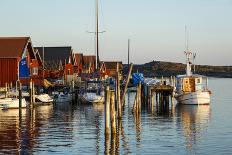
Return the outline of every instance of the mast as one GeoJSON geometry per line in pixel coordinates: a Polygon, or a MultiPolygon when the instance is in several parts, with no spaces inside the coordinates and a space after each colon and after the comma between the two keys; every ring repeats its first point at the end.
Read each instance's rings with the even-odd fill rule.
{"type": "Polygon", "coordinates": [[[129,72],[130,59],[130,39],[128,39],[128,70],[129,72]]]}
{"type": "Polygon", "coordinates": [[[44,78],[44,46],[42,47],[43,53],[43,80],[44,78]]]}
{"type": "Polygon", "coordinates": [[[96,0],[96,50],[97,56],[96,60],[97,58],[96,62],[97,60],[96,64],[96,68],[98,71],[99,67],[99,36],[98,38],[99,30],[99,26],[98,11],[98,0],[96,0]]]}
{"type": "Polygon", "coordinates": [[[186,49],[185,53],[186,55],[186,74],[187,76],[191,76],[192,75],[191,68],[191,63],[192,65],[191,60],[192,54],[189,50],[188,45],[188,37],[187,26],[185,26],[185,43],[186,49]]]}

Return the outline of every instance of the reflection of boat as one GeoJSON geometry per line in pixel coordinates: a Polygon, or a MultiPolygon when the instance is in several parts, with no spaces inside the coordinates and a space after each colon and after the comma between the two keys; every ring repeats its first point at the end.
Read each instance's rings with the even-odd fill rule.
{"type": "Polygon", "coordinates": [[[66,94],[59,94],[54,96],[55,102],[57,103],[70,102],[72,101],[72,95],[68,93],[66,94]]]}
{"type": "Polygon", "coordinates": [[[41,94],[39,95],[35,95],[35,99],[40,102],[45,103],[52,103],[53,101],[53,99],[47,94],[41,94]]]}
{"type": "MultiPolygon", "coordinates": [[[[0,99],[0,109],[18,109],[19,107],[19,99],[17,98],[2,98],[4,99],[0,99]]],[[[22,108],[26,108],[26,101],[23,97],[22,100],[21,108],[22,106],[22,108]]]]}
{"type": "Polygon", "coordinates": [[[184,135],[186,138],[186,145],[189,150],[193,150],[193,149],[199,140],[200,142],[201,137],[207,129],[208,124],[210,117],[210,106],[208,105],[193,106],[185,105],[177,105],[176,107],[176,111],[178,116],[180,119],[180,125],[182,125],[184,135]]]}
{"type": "Polygon", "coordinates": [[[81,99],[83,103],[103,103],[105,99],[104,98],[104,92],[102,88],[102,81],[87,81],[87,83],[86,92],[85,92],[82,94],[80,99],[81,99]]]}
{"type": "Polygon", "coordinates": [[[192,74],[191,69],[191,64],[192,64],[190,60],[192,57],[192,53],[188,51],[185,52],[187,60],[186,75],[181,75],[177,76],[176,93],[175,97],[178,102],[182,104],[197,104],[195,105],[204,104],[209,104],[210,102],[210,92],[208,89],[207,78],[204,77],[200,75],[192,74]],[[204,82],[204,78],[205,80],[205,85],[204,82]]]}

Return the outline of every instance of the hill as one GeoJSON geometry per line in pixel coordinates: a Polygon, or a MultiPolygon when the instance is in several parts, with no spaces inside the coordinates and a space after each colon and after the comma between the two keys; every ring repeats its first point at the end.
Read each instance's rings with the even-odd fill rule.
{"type": "MultiPolygon", "coordinates": [[[[165,77],[174,76],[182,74],[185,74],[185,69],[186,65],[181,63],[168,62],[160,61],[153,61],[148,63],[142,64],[134,64],[133,71],[134,72],[138,72],[136,71],[143,73],[145,77],[159,77],[163,76],[165,77]]],[[[195,68],[195,73],[207,76],[213,77],[228,78],[232,78],[232,66],[218,66],[200,65],[196,65],[195,68]]],[[[128,67],[125,63],[124,65],[123,69],[123,73],[127,74],[128,67]]]]}

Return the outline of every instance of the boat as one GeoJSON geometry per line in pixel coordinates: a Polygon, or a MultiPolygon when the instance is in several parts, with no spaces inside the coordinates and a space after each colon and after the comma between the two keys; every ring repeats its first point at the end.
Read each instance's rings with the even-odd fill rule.
{"type": "Polygon", "coordinates": [[[54,96],[54,101],[57,103],[71,102],[72,102],[72,95],[69,93],[65,93],[67,94],[58,94],[54,96]]]}
{"type": "Polygon", "coordinates": [[[35,95],[35,97],[36,101],[42,103],[52,103],[53,101],[53,100],[49,95],[44,93],[45,94],[35,95]]]}
{"type": "MultiPolygon", "coordinates": [[[[19,99],[17,98],[2,98],[4,99],[0,99],[0,109],[18,109],[19,107],[19,99]]],[[[21,108],[26,108],[27,103],[26,102],[25,98],[22,98],[22,101],[21,108]]]]}
{"type": "Polygon", "coordinates": [[[85,89],[86,91],[83,93],[82,93],[80,98],[83,103],[87,103],[91,104],[96,103],[103,103],[105,101],[104,92],[102,88],[102,81],[86,81],[87,85],[85,89]]]}
{"type": "Polygon", "coordinates": [[[178,102],[178,103],[183,104],[196,105],[209,104],[210,102],[210,98],[211,92],[208,88],[208,78],[201,75],[195,74],[192,73],[191,68],[192,64],[191,60],[195,60],[192,58],[193,54],[193,53],[187,50],[186,52],[185,50],[186,58],[186,74],[184,75],[178,75],[176,78],[176,88],[175,97],[178,102]]]}

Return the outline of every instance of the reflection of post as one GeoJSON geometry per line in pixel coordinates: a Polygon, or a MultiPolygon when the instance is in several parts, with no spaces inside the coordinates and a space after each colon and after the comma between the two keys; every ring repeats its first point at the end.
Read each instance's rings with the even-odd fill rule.
{"type": "Polygon", "coordinates": [[[119,154],[120,150],[120,142],[121,136],[122,124],[122,120],[120,119],[118,119],[118,124],[117,129],[118,127],[118,132],[116,138],[116,149],[115,153],[118,154],[119,154]]]}
{"type": "Polygon", "coordinates": [[[142,116],[138,113],[134,113],[133,117],[134,115],[134,119],[136,134],[136,140],[138,144],[136,145],[140,145],[141,135],[141,120],[140,122],[141,117],[139,116],[142,116]]]}
{"type": "Polygon", "coordinates": [[[116,134],[111,134],[111,141],[110,154],[112,155],[117,153],[115,151],[116,147],[116,134]]]}
{"type": "Polygon", "coordinates": [[[104,154],[107,155],[111,154],[110,153],[110,140],[109,135],[105,135],[105,150],[104,154]]]}

